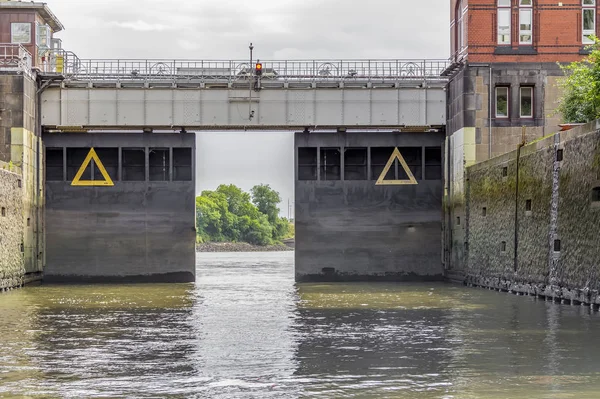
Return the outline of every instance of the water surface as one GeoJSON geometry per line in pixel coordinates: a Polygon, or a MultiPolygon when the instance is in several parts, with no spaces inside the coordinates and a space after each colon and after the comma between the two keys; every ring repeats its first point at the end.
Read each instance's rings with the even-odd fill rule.
{"type": "Polygon", "coordinates": [[[600,398],[600,346],[595,342],[600,335],[600,315],[584,307],[553,304],[531,298],[445,284],[358,283],[348,284],[293,284],[293,252],[248,254],[199,253],[197,283],[177,285],[140,285],[52,286],[30,287],[0,295],[0,397],[5,398],[448,398],[600,398]]]}

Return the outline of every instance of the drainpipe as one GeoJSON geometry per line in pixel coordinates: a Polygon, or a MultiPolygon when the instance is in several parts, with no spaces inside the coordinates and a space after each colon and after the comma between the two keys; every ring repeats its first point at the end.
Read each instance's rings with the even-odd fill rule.
{"type": "Polygon", "coordinates": [[[526,142],[525,136],[526,128],[524,125],[522,128],[522,140],[517,149],[516,168],[516,177],[515,200],[515,213],[514,236],[514,271],[517,272],[518,268],[518,257],[519,235],[518,225],[519,219],[518,214],[519,184],[519,169],[521,149],[525,144],[526,142]]]}
{"type": "MultiPolygon", "coordinates": [[[[43,82],[36,79],[39,88],[36,91],[36,120],[35,129],[37,130],[36,135],[36,166],[35,201],[34,203],[36,207],[35,217],[36,235],[36,269],[39,269],[39,262],[42,261],[42,267],[43,265],[43,256],[40,257],[41,250],[40,237],[44,230],[40,228],[40,207],[41,203],[40,199],[41,187],[41,176],[40,172],[41,164],[41,148],[40,144],[42,132],[42,124],[41,119],[42,115],[41,110],[41,98],[43,91],[50,86],[51,83],[55,81],[65,79],[61,76],[57,76],[43,82]]],[[[41,270],[36,270],[39,272],[43,272],[43,266],[41,270]]]]}
{"type": "Polygon", "coordinates": [[[489,114],[488,137],[488,159],[491,159],[492,155],[492,111],[493,113],[492,106],[493,89],[492,80],[492,66],[490,63],[489,68],[489,89],[488,87],[489,95],[489,114]]]}

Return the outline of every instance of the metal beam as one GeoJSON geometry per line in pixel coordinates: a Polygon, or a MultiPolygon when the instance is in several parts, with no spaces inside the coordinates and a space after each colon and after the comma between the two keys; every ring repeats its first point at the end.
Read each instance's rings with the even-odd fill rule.
{"type": "Polygon", "coordinates": [[[304,89],[284,88],[265,88],[255,93],[250,101],[247,90],[230,87],[190,88],[149,86],[137,88],[127,88],[122,85],[102,88],[94,85],[79,87],[63,85],[46,89],[42,95],[42,124],[46,130],[76,131],[81,130],[139,130],[144,128],[163,129],[213,130],[228,129],[295,130],[328,130],[343,127],[350,129],[401,129],[407,127],[437,127],[445,125],[446,99],[444,84],[421,85],[407,81],[387,87],[356,87],[345,85],[341,88],[324,87],[316,84],[304,89]],[[249,118],[248,109],[254,110],[254,118],[249,118]]]}

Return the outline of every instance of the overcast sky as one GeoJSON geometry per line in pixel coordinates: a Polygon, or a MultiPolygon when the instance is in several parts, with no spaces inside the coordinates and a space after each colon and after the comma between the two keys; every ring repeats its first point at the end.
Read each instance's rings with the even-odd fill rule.
{"type": "MultiPolygon", "coordinates": [[[[63,48],[74,52],[81,58],[154,58],[212,60],[249,59],[248,44],[254,42],[254,59],[393,59],[428,58],[446,59],[449,55],[449,0],[298,0],[255,1],[249,0],[45,0],[66,29],[57,36],[63,39],[63,48]]],[[[197,190],[214,189],[219,183],[233,183],[248,191],[256,183],[268,183],[280,192],[284,202],[281,206],[282,215],[287,216],[287,198],[293,198],[293,134],[285,133],[198,133],[197,163],[199,167],[197,190]]]]}

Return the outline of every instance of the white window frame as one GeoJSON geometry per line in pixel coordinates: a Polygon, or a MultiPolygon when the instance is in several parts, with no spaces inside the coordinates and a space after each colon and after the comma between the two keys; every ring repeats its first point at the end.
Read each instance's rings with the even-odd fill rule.
{"type": "Polygon", "coordinates": [[[495,89],[495,117],[501,119],[505,119],[509,118],[510,114],[510,87],[506,86],[497,86],[495,89]],[[506,115],[502,115],[498,113],[498,91],[501,90],[506,90],[506,97],[507,101],[506,110],[506,115]]]}
{"type": "Polygon", "coordinates": [[[519,44],[533,44],[533,8],[531,0],[528,1],[529,4],[524,4],[525,0],[519,0],[519,44]],[[530,29],[522,29],[524,15],[528,15],[528,21],[530,29]],[[523,40],[523,36],[528,36],[530,40],[523,40]]]}
{"type": "Polygon", "coordinates": [[[582,0],[582,12],[581,16],[582,24],[582,44],[592,44],[595,42],[588,37],[596,34],[596,13],[597,15],[596,8],[596,0],[582,0]],[[586,11],[592,13],[593,17],[593,29],[585,29],[585,17],[586,11]]]}
{"type": "Polygon", "coordinates": [[[521,86],[519,90],[519,108],[520,118],[529,119],[533,118],[534,110],[534,87],[530,86],[521,86]],[[529,115],[524,115],[523,112],[523,90],[530,90],[531,110],[530,109],[531,114],[529,115]]]}
{"type": "Polygon", "coordinates": [[[512,26],[512,19],[511,0],[497,0],[497,45],[510,45],[512,40],[511,34],[512,26]],[[508,29],[501,29],[500,23],[502,15],[508,15],[508,29]],[[503,41],[502,38],[507,38],[503,41]]]}
{"type": "Polygon", "coordinates": [[[467,31],[465,21],[466,23],[467,17],[466,19],[467,14],[468,6],[464,6],[464,0],[460,0],[458,10],[459,15],[457,17],[457,27],[458,47],[459,54],[460,53],[467,48],[467,31]]]}

